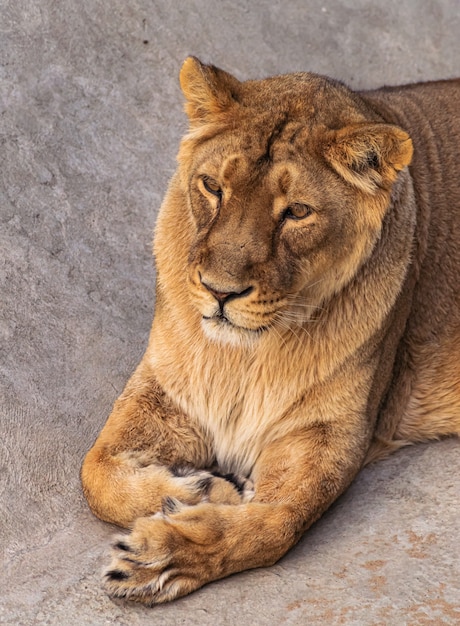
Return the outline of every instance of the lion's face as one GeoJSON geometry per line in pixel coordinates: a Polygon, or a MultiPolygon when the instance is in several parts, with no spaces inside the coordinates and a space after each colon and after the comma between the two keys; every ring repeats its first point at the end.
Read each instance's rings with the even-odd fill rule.
{"type": "Polygon", "coordinates": [[[195,229],[189,252],[188,287],[193,305],[201,315],[203,328],[208,335],[218,340],[231,341],[254,337],[271,328],[280,332],[288,327],[301,326],[324,307],[329,299],[351,281],[376,244],[390,200],[390,191],[397,172],[409,162],[411,154],[410,138],[398,128],[369,121],[343,88],[318,77],[309,75],[240,83],[228,75],[188,59],[180,76],[193,129],[183,142],[179,156],[181,179],[195,229]]]}

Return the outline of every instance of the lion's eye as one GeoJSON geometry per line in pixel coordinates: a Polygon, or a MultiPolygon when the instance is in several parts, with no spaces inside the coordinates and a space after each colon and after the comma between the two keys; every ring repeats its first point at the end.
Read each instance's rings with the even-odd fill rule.
{"type": "Polygon", "coordinates": [[[222,190],[218,183],[212,179],[208,177],[203,177],[202,182],[203,180],[203,185],[206,191],[220,199],[222,198],[222,194],[223,194],[222,190]]]}
{"type": "Polygon", "coordinates": [[[313,213],[313,209],[308,205],[303,204],[299,203],[294,203],[285,209],[283,213],[283,219],[287,219],[300,220],[304,219],[313,213]]]}

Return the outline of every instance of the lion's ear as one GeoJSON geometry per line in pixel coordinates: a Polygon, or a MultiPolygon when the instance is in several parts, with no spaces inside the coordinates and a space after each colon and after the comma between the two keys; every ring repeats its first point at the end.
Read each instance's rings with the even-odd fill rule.
{"type": "Polygon", "coordinates": [[[364,191],[370,193],[375,192],[378,187],[389,187],[395,180],[398,172],[411,163],[413,150],[412,142],[408,134],[399,127],[385,124],[369,124],[365,123],[345,127],[339,130],[329,132],[326,140],[325,151],[325,158],[337,172],[347,181],[364,191]]]}
{"type": "Polygon", "coordinates": [[[188,57],[184,62],[180,72],[180,85],[186,100],[185,109],[192,125],[200,125],[214,120],[224,114],[236,103],[235,94],[240,83],[236,78],[224,71],[211,65],[202,64],[196,57],[188,57]]]}

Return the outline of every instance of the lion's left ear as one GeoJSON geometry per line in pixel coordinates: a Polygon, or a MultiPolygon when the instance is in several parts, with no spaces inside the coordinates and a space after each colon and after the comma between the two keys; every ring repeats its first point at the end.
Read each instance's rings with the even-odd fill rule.
{"type": "Polygon", "coordinates": [[[344,179],[365,192],[372,193],[379,187],[389,187],[395,180],[398,172],[411,163],[413,151],[412,142],[408,134],[399,127],[385,124],[372,124],[364,123],[345,127],[339,130],[328,132],[325,144],[324,156],[330,164],[344,179]]]}
{"type": "Polygon", "coordinates": [[[184,62],[180,72],[180,85],[186,100],[185,110],[193,127],[198,126],[212,121],[228,111],[236,102],[234,96],[240,82],[233,76],[215,66],[202,64],[196,57],[188,57],[184,62]]]}

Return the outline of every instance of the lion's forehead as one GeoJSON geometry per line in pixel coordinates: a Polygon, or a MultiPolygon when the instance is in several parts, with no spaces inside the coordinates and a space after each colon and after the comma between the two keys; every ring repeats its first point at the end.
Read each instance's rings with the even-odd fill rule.
{"type": "Polygon", "coordinates": [[[309,139],[315,132],[316,125],[309,123],[305,120],[291,119],[288,114],[279,114],[277,119],[270,115],[255,116],[248,121],[243,119],[237,132],[232,133],[231,144],[254,163],[259,168],[265,163],[276,162],[285,159],[300,159],[304,147],[309,143],[309,139]]]}
{"type": "Polygon", "coordinates": [[[280,155],[278,159],[262,165],[245,152],[240,151],[222,155],[222,159],[205,161],[200,169],[200,173],[215,177],[227,193],[231,191],[236,192],[241,190],[248,199],[252,191],[255,195],[262,193],[270,197],[286,196],[293,187],[298,188],[304,186],[306,176],[302,176],[303,168],[301,163],[287,153],[280,155]]]}
{"type": "Polygon", "coordinates": [[[194,170],[197,174],[215,177],[223,186],[232,187],[241,185],[262,187],[275,194],[285,194],[290,184],[294,183],[316,159],[307,146],[313,131],[300,121],[288,121],[262,129],[241,129],[237,132],[217,134],[200,153],[194,170]]]}

